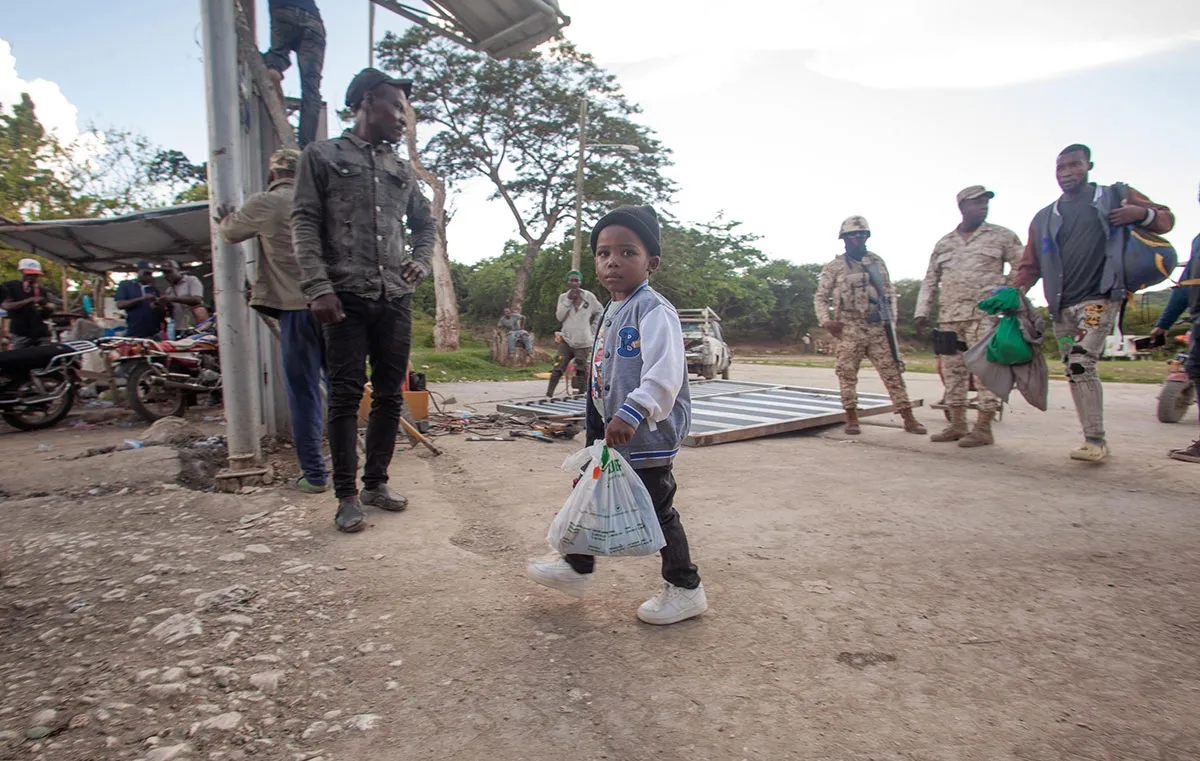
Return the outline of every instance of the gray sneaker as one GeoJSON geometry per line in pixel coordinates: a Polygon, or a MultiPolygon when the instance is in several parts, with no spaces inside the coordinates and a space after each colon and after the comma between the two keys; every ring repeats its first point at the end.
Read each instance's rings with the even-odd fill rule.
{"type": "Polygon", "coordinates": [[[1200,438],[1187,447],[1182,449],[1174,450],[1169,453],[1169,457],[1176,460],[1195,463],[1200,463],[1200,438]]]}
{"type": "Polygon", "coordinates": [[[407,498],[392,492],[386,483],[372,488],[364,488],[360,493],[360,498],[363,504],[377,507],[386,511],[399,512],[406,509],[408,502],[407,498]]]}

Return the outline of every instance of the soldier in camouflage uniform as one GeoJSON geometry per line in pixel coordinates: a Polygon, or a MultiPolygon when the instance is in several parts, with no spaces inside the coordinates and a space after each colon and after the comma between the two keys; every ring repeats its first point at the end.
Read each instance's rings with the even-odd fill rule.
{"type": "Polygon", "coordinates": [[[935,343],[935,351],[941,356],[945,398],[950,416],[950,426],[930,438],[936,442],[958,442],[959,447],[978,447],[994,443],[991,424],[1001,405],[1000,399],[984,386],[980,386],[978,396],[978,416],[973,431],[967,428],[967,396],[970,379],[962,351],[982,340],[992,325],[992,318],[977,309],[977,304],[990,296],[995,288],[1007,285],[1004,266],[1015,267],[1023,252],[1023,246],[1017,235],[1009,229],[986,223],[989,201],[995,194],[977,184],[960,191],[956,197],[963,221],[935,245],[917,301],[915,319],[918,335],[925,333],[935,293],[937,297],[939,334],[935,343]]]}
{"type": "Polygon", "coordinates": [[[823,268],[815,297],[815,312],[822,325],[837,341],[835,370],[840,384],[842,402],[847,414],[846,433],[856,435],[861,432],[857,411],[857,378],[862,359],[867,356],[876,368],[908,432],[923,435],[927,431],[913,416],[900,365],[893,354],[888,335],[889,323],[895,323],[897,301],[896,294],[882,259],[866,250],[866,241],[870,235],[869,225],[863,216],[852,216],[842,223],[839,237],[846,244],[844,253],[823,268]]]}

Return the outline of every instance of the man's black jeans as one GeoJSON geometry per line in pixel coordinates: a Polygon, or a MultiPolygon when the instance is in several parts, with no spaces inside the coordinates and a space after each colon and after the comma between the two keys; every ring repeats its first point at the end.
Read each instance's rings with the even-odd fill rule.
{"type": "Polygon", "coordinates": [[[266,66],[282,73],[290,67],[290,52],[296,52],[301,84],[302,101],[298,134],[299,145],[301,150],[315,139],[322,101],[320,89],[326,42],[325,29],[321,20],[301,8],[284,6],[273,9],[271,13],[271,49],[263,56],[266,66]]]}
{"type": "MultiPolygon", "coordinates": [[[[701,581],[697,568],[691,561],[688,541],[678,513],[672,506],[677,487],[673,474],[673,465],[666,465],[661,467],[638,469],[634,471],[648,490],[667,544],[660,550],[663,579],[671,584],[688,589],[696,589],[701,581]]],[[[587,406],[587,446],[604,437],[604,422],[592,403],[589,395],[587,406]]],[[[594,572],[595,556],[580,554],[566,554],[565,561],[578,573],[585,574],[594,572]]]]}
{"type": "Polygon", "coordinates": [[[366,363],[369,358],[371,370],[372,401],[366,436],[363,484],[370,489],[388,481],[388,470],[395,448],[403,399],[402,386],[407,372],[411,342],[411,294],[393,299],[368,300],[346,293],[338,293],[345,315],[343,322],[324,326],[329,390],[329,435],[335,494],[338,500],[356,495],[358,410],[366,381],[366,363]]]}

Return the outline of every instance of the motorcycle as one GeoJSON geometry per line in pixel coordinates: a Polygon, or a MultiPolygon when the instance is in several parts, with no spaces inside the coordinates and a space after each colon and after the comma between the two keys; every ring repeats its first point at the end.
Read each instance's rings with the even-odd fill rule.
{"type": "Polygon", "coordinates": [[[53,427],[69,414],[75,402],[80,382],[80,372],[83,355],[97,351],[99,346],[90,341],[67,341],[50,345],[0,352],[0,417],[12,427],[27,431],[37,430],[53,427]]]}
{"type": "MultiPolygon", "coordinates": [[[[1186,415],[1189,408],[1196,400],[1196,391],[1193,383],[1185,371],[1189,352],[1181,351],[1168,361],[1168,375],[1161,388],[1158,399],[1157,416],[1159,421],[1165,423],[1177,423],[1186,415]]],[[[1178,340],[1187,343],[1187,336],[1180,336],[1178,340]]]]}
{"type": "MultiPolygon", "coordinates": [[[[169,416],[181,417],[200,392],[218,396],[223,389],[216,333],[199,331],[185,338],[170,340],[123,338],[106,339],[105,348],[109,350],[120,375],[126,378],[125,388],[130,405],[148,423],[169,416]]],[[[196,328],[210,328],[211,319],[196,328]]]]}

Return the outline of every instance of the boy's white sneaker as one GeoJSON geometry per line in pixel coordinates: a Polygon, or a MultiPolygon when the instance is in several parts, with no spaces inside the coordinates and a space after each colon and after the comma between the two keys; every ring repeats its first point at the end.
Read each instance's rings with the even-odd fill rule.
{"type": "Polygon", "coordinates": [[[569,564],[562,555],[555,554],[547,557],[530,561],[527,567],[527,574],[531,579],[544,586],[564,593],[574,597],[583,597],[591,586],[594,574],[582,574],[575,571],[569,564]]]}
{"type": "Polygon", "coordinates": [[[645,623],[656,625],[670,625],[697,616],[705,612],[708,608],[706,595],[702,584],[694,589],[687,589],[665,582],[662,591],[642,604],[637,611],[638,618],[645,623]]]}

